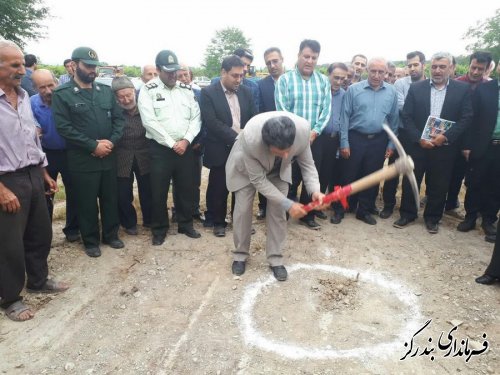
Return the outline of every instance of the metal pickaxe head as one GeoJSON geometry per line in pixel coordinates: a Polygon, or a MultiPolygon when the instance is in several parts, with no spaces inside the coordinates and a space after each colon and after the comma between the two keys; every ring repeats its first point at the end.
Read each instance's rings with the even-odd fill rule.
{"type": "Polygon", "coordinates": [[[418,211],[420,204],[420,196],[416,178],[414,174],[414,164],[410,156],[407,155],[404,149],[396,136],[387,124],[383,124],[383,129],[384,129],[395,146],[398,153],[400,157],[396,160],[395,164],[399,172],[407,177],[412,189],[414,196],[417,209],[418,211]]]}

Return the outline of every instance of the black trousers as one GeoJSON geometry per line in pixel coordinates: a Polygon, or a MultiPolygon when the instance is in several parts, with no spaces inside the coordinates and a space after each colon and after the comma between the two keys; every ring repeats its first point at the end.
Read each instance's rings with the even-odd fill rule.
{"type": "Polygon", "coordinates": [[[134,175],[137,180],[139,198],[143,220],[143,224],[147,225],[151,225],[152,199],[150,174],[141,175],[136,159],[134,156],[131,172],[129,177],[117,177],[118,195],[118,209],[120,224],[125,228],[131,228],[137,226],[137,214],[133,202],[134,198],[133,191],[134,175]]]}
{"type": "MultiPolygon", "coordinates": [[[[385,132],[369,135],[360,133],[356,131],[349,131],[350,158],[344,161],[344,165],[342,171],[342,182],[344,186],[358,179],[374,172],[382,168],[384,163],[386,150],[388,142],[388,138],[385,132]]],[[[368,214],[371,209],[375,207],[376,198],[380,187],[378,185],[354,195],[350,201],[351,208],[355,210],[357,205],[357,214],[362,215],[368,214]],[[357,196],[357,204],[355,202],[357,196]]]]}
{"type": "MultiPolygon", "coordinates": [[[[392,179],[384,181],[382,196],[383,196],[384,208],[394,209],[396,202],[396,195],[398,186],[400,181],[400,177],[398,176],[392,179]]],[[[389,165],[394,163],[399,156],[396,150],[393,154],[389,159],[388,162],[389,165]]]]}
{"type": "Polygon", "coordinates": [[[37,166],[25,168],[21,171],[0,175],[0,182],[17,196],[21,206],[21,210],[14,214],[5,212],[0,209],[0,298],[4,309],[16,301],[21,299],[20,295],[25,283],[25,273],[27,277],[27,287],[35,289],[41,288],[47,280],[48,272],[47,260],[50,250],[52,238],[52,229],[47,207],[42,169],[37,166]]]}
{"type": "MultiPolygon", "coordinates": [[[[414,171],[418,187],[420,187],[424,174],[425,174],[427,201],[424,212],[424,221],[432,223],[438,223],[442,217],[444,209],[455,157],[456,157],[456,148],[447,149],[454,146],[442,146],[435,149],[421,149],[420,152],[411,155],[415,166],[414,171]]],[[[416,206],[412,190],[407,178],[404,176],[400,212],[401,216],[412,220],[416,218],[418,210],[416,206]]]]}
{"type": "MultiPolygon", "coordinates": [[[[46,155],[48,163],[46,169],[51,178],[57,181],[58,175],[61,174],[62,180],[65,188],[66,202],[66,223],[63,232],[66,235],[73,235],[78,234],[79,230],[77,214],[77,203],[75,198],[73,185],[70,173],[68,169],[66,150],[52,150],[43,148],[46,155]]],[[[52,219],[54,206],[53,204],[54,194],[50,195],[46,195],[50,218],[52,219]]]]}
{"type": "Polygon", "coordinates": [[[446,211],[454,209],[459,205],[459,200],[458,198],[466,172],[467,168],[467,162],[460,149],[456,156],[451,177],[445,205],[445,209],[446,211]]]}
{"type": "Polygon", "coordinates": [[[99,217],[99,211],[102,225],[102,237],[103,241],[110,241],[118,237],[119,222],[118,209],[116,168],[111,169],[91,172],[81,172],[71,171],[71,175],[74,186],[75,196],[77,200],[78,221],[83,242],[85,247],[98,246],[100,242],[99,217]]]}
{"type": "Polygon", "coordinates": [[[193,169],[195,164],[193,151],[189,145],[183,155],[179,155],[170,148],[162,145],[154,141],[150,141],[151,163],[151,179],[152,205],[152,218],[151,227],[153,235],[165,236],[169,227],[169,221],[167,211],[167,201],[170,184],[172,180],[175,187],[177,197],[176,206],[178,229],[186,229],[192,227],[193,223],[192,214],[194,184],[193,183],[193,169]]]}
{"type": "Polygon", "coordinates": [[[494,248],[492,256],[490,263],[485,272],[487,274],[494,277],[500,278],[500,226],[498,226],[497,229],[496,239],[494,248]]]}
{"type": "MultiPolygon", "coordinates": [[[[193,185],[192,214],[197,216],[200,212],[200,194],[201,178],[203,162],[203,156],[197,151],[193,151],[193,157],[194,167],[192,168],[193,178],[193,185]]],[[[174,184],[173,191],[174,207],[178,205],[176,203],[177,201],[177,193],[174,184]]]]}
{"type": "Polygon", "coordinates": [[[206,219],[212,221],[215,226],[226,226],[225,220],[227,212],[227,201],[229,192],[226,186],[226,182],[225,165],[217,167],[213,167],[210,169],[209,178],[206,194],[206,198],[207,212],[206,219]]]}
{"type": "MultiPolygon", "coordinates": [[[[332,178],[333,165],[334,165],[339,142],[338,136],[334,137],[324,134],[320,134],[311,145],[311,150],[316,169],[319,177],[321,192],[325,193],[328,189],[329,184],[332,178]]],[[[311,192],[307,192],[306,187],[302,184],[300,199],[300,204],[307,204],[311,202],[311,192]]],[[[314,210],[309,212],[305,218],[310,219],[314,219],[314,210]]],[[[299,168],[300,178],[302,179],[300,168],[296,162],[296,168],[299,168]]]]}
{"type": "Polygon", "coordinates": [[[466,212],[466,219],[476,219],[480,212],[483,220],[489,223],[494,223],[497,219],[497,215],[500,208],[500,145],[490,145],[488,148],[484,157],[480,159],[470,159],[469,166],[466,177],[466,192],[464,205],[466,212]]]}

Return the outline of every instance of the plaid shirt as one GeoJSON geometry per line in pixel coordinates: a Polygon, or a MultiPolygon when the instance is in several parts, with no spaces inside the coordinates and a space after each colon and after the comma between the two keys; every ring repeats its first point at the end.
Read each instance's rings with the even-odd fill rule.
{"type": "Polygon", "coordinates": [[[293,113],[304,118],[310,122],[311,129],[320,135],[329,122],[331,111],[331,86],[328,78],[315,70],[308,80],[303,79],[297,68],[292,71],[287,72],[280,76],[275,87],[275,99],[277,111],[285,111],[293,113]]]}

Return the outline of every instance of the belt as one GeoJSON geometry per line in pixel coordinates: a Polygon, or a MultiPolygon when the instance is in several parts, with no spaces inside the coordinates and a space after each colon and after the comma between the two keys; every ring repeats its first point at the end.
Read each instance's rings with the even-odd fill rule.
{"type": "Polygon", "coordinates": [[[351,130],[354,132],[358,135],[368,139],[372,139],[380,135],[385,134],[385,132],[384,131],[376,133],[369,134],[360,132],[356,130],[351,130]]]}
{"type": "Polygon", "coordinates": [[[500,145],[500,139],[492,139],[491,142],[492,145],[500,145]]]}
{"type": "Polygon", "coordinates": [[[326,133],[325,134],[324,132],[320,134],[330,138],[337,138],[339,134],[338,132],[326,133]]]}

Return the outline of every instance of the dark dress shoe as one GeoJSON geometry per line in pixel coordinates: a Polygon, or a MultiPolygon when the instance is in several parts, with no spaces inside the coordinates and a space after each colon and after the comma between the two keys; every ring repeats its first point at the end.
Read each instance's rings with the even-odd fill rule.
{"type": "Polygon", "coordinates": [[[425,223],[428,233],[433,234],[434,234],[438,233],[439,229],[439,225],[440,224],[431,222],[427,222],[425,223]]]}
{"type": "Polygon", "coordinates": [[[406,217],[401,217],[393,223],[393,227],[398,228],[400,229],[405,227],[414,221],[414,219],[410,219],[406,217]]]}
{"type": "Polygon", "coordinates": [[[300,220],[299,218],[299,223],[300,223],[313,230],[317,230],[321,229],[321,226],[313,219],[305,219],[301,218],[300,220]]]}
{"type": "Polygon", "coordinates": [[[130,235],[138,235],[138,231],[136,226],[134,226],[130,228],[125,228],[125,232],[130,235]]]}
{"type": "Polygon", "coordinates": [[[385,219],[389,218],[393,213],[393,208],[389,207],[384,207],[384,209],[379,213],[380,218],[385,219]]]}
{"type": "Polygon", "coordinates": [[[485,285],[490,285],[495,283],[496,282],[500,281],[499,278],[494,277],[487,274],[485,274],[475,279],[476,282],[485,285]]]}
{"type": "Polygon", "coordinates": [[[492,243],[496,243],[496,234],[494,235],[486,235],[485,237],[485,241],[488,242],[492,243]]]}
{"type": "Polygon", "coordinates": [[[198,212],[199,213],[194,213],[192,216],[193,220],[197,220],[202,223],[205,221],[204,215],[202,213],[198,212]]]}
{"type": "Polygon", "coordinates": [[[328,219],[328,216],[322,211],[315,211],[314,213],[315,217],[319,218],[320,219],[324,220],[328,219]]]}
{"type": "Polygon", "coordinates": [[[125,247],[124,243],[120,240],[120,239],[116,238],[108,241],[103,241],[104,244],[106,244],[112,248],[116,249],[120,249],[125,247]]]}
{"type": "Polygon", "coordinates": [[[221,226],[214,226],[213,232],[216,237],[225,237],[225,227],[221,226]]]}
{"type": "Polygon", "coordinates": [[[79,240],[80,240],[80,235],[77,233],[69,233],[67,234],[66,235],[66,240],[69,242],[75,242],[79,240]]]}
{"type": "Polygon", "coordinates": [[[166,236],[164,235],[153,235],[152,241],[152,245],[155,246],[159,246],[163,244],[165,240],[166,236]]]}
{"type": "Polygon", "coordinates": [[[475,229],[476,224],[476,220],[474,219],[466,219],[464,220],[458,224],[457,229],[458,231],[463,232],[467,232],[471,230],[475,229]]]}
{"type": "Polygon", "coordinates": [[[344,216],[342,214],[335,212],[330,219],[330,223],[335,224],[340,224],[344,216]]]}
{"type": "Polygon", "coordinates": [[[486,235],[496,235],[497,231],[497,229],[495,225],[493,223],[489,222],[485,222],[483,221],[481,225],[481,226],[484,231],[486,235]]]}
{"type": "Polygon", "coordinates": [[[257,213],[256,218],[259,220],[261,220],[265,219],[266,215],[266,210],[261,208],[260,208],[257,213]]]}
{"type": "Polygon", "coordinates": [[[373,208],[368,209],[368,211],[370,214],[378,216],[380,212],[379,211],[376,207],[371,207],[373,208]]]}
{"type": "Polygon", "coordinates": [[[285,281],[287,278],[287,272],[286,268],[282,265],[280,266],[272,266],[270,267],[272,270],[275,278],[279,281],[285,281]]]}
{"type": "Polygon", "coordinates": [[[184,234],[189,237],[192,238],[196,239],[201,237],[201,234],[193,228],[191,227],[187,227],[189,228],[179,228],[177,233],[184,234]]]}
{"type": "Polygon", "coordinates": [[[99,247],[100,246],[87,246],[89,247],[85,247],[85,253],[90,257],[100,257],[101,255],[101,251],[99,247]]]}
{"type": "Polygon", "coordinates": [[[245,272],[246,262],[242,261],[233,261],[232,266],[232,273],[235,275],[239,276],[244,274],[245,272]]]}
{"type": "Polygon", "coordinates": [[[367,213],[368,214],[360,215],[356,214],[356,219],[360,220],[367,224],[372,225],[376,225],[376,223],[377,223],[375,219],[371,214],[367,213]]]}

